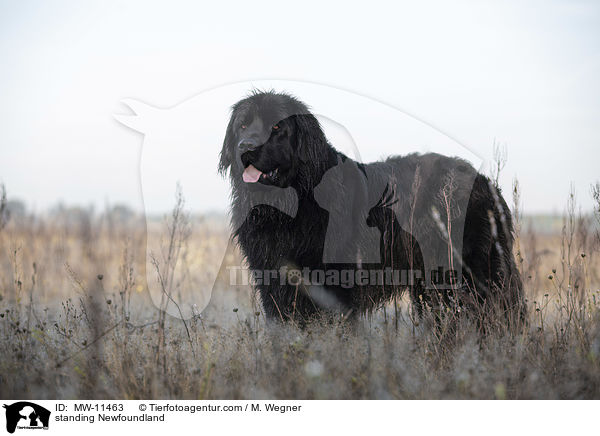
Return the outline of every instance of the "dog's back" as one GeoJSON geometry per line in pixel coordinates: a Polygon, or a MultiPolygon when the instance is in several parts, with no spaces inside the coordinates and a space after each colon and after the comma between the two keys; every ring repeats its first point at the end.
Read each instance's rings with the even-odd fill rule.
{"type": "MultiPolygon", "coordinates": [[[[449,258],[462,268],[463,288],[468,287],[468,301],[481,308],[496,302],[507,314],[517,313],[520,319],[524,318],[525,308],[521,278],[513,256],[513,227],[511,213],[497,186],[487,177],[477,172],[467,161],[434,153],[422,154],[415,153],[405,156],[395,156],[384,161],[371,164],[374,168],[387,174],[398,196],[398,204],[395,208],[398,220],[404,230],[412,234],[417,240],[426,262],[429,255],[429,265],[444,262],[444,257],[449,258]]],[[[426,274],[434,272],[430,267],[426,274]]]]}

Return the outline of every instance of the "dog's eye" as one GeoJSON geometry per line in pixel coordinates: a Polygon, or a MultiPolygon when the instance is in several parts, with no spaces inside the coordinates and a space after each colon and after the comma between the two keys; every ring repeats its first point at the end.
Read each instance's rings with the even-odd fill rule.
{"type": "Polygon", "coordinates": [[[274,124],[276,125],[273,125],[272,129],[274,130],[278,130],[279,129],[279,125],[278,124],[274,124]]]}

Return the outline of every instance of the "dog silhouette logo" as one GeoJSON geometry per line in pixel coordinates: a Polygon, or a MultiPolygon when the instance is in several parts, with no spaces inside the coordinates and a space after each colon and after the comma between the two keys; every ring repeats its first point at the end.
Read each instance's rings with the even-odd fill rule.
{"type": "MultiPolygon", "coordinates": [[[[388,205],[379,201],[392,191],[386,182],[368,167],[363,169],[359,145],[365,144],[364,151],[370,154],[369,161],[384,155],[433,152],[465,159],[476,168],[481,168],[483,161],[471,151],[438,129],[390,105],[341,89],[312,83],[283,80],[256,80],[249,82],[239,82],[204,91],[172,107],[160,108],[129,97],[121,101],[128,112],[113,115],[118,122],[143,135],[138,169],[143,205],[148,229],[156,227],[151,218],[161,214],[166,204],[173,204],[173,193],[186,198],[185,211],[192,216],[204,217],[201,225],[189,228],[193,239],[200,242],[185,252],[173,267],[178,289],[170,295],[165,310],[172,317],[188,319],[204,311],[211,301],[217,286],[228,286],[218,281],[219,274],[228,269],[242,266],[234,252],[233,237],[257,205],[269,206],[291,218],[296,217],[300,205],[295,188],[251,184],[253,188],[246,191],[237,213],[224,221],[220,216],[211,220],[209,212],[230,207],[231,177],[218,177],[218,164],[231,114],[231,104],[253,89],[280,89],[307,99],[313,107],[311,111],[336,149],[351,158],[332,167],[314,190],[315,200],[329,214],[322,259],[325,264],[354,264],[359,259],[361,264],[381,263],[380,233],[388,228],[376,219],[367,222],[368,217],[394,213],[393,228],[403,228],[420,243],[426,271],[437,271],[437,266],[448,264],[447,243],[441,250],[429,243],[439,222],[452,224],[451,236],[460,244],[463,224],[458,217],[444,217],[442,205],[436,208],[443,212],[438,220],[424,200],[439,203],[437,197],[417,192],[420,185],[403,173],[397,183],[413,189],[399,201],[388,205]],[[361,185],[370,188],[361,196],[353,194],[351,208],[339,189],[355,193],[361,185]],[[416,220],[411,212],[415,207],[420,212],[416,220]]],[[[164,232],[146,231],[146,280],[151,299],[157,307],[163,307],[165,295],[163,278],[157,268],[157,259],[169,257],[163,253],[164,232]]],[[[468,199],[453,197],[450,191],[447,196],[462,209],[466,211],[468,199]]],[[[291,114],[285,116],[305,116],[305,113],[291,114]]]]}
{"type": "Polygon", "coordinates": [[[50,416],[51,412],[43,407],[31,402],[17,402],[10,405],[2,405],[6,410],[6,428],[9,433],[14,433],[16,429],[48,429],[50,416]]]}

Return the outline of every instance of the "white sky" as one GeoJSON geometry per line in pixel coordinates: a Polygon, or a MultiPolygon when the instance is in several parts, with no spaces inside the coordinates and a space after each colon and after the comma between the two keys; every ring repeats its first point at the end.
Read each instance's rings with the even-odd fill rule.
{"type": "MultiPolygon", "coordinates": [[[[0,178],[6,185],[10,196],[21,199],[38,212],[58,202],[103,207],[107,202],[142,207],[139,167],[142,136],[114,121],[113,114],[125,111],[119,100],[131,97],[159,107],[170,107],[221,85],[252,80],[273,79],[310,82],[339,88],[395,106],[449,134],[485,160],[491,158],[494,139],[507,145],[509,159],[501,183],[508,195],[513,176],[520,179],[526,213],[562,211],[572,181],[582,207],[591,208],[589,185],[600,178],[600,81],[600,2],[408,2],[404,4],[362,2],[362,7],[345,2],[333,7],[321,1],[286,4],[282,2],[208,3],[152,2],[0,2],[0,178]]],[[[219,201],[206,205],[212,210],[219,201]]]]}

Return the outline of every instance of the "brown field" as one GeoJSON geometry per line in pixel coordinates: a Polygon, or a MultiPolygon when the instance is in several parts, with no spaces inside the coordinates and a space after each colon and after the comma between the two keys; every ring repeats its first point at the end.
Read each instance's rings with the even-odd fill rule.
{"type": "MultiPolygon", "coordinates": [[[[564,217],[520,218],[516,207],[517,232],[516,254],[525,284],[529,311],[529,325],[518,330],[504,325],[500,318],[482,338],[472,321],[460,319],[450,338],[432,327],[427,316],[418,322],[406,301],[399,301],[362,320],[353,328],[340,323],[314,323],[305,328],[267,324],[249,286],[228,287],[226,271],[219,276],[208,310],[185,321],[166,315],[152,303],[148,291],[145,267],[146,227],[142,217],[117,215],[114,209],[97,215],[83,210],[62,210],[51,215],[14,217],[0,222],[0,394],[1,398],[38,399],[167,399],[552,399],[600,399],[600,244],[598,238],[598,215],[578,215],[574,199],[569,199],[564,217]]],[[[149,222],[150,236],[165,235],[164,243],[175,247],[182,266],[191,262],[221,265],[210,248],[221,242],[226,219],[202,218],[169,217],[149,222]]],[[[157,259],[157,268],[172,279],[165,292],[192,294],[214,285],[202,277],[186,275],[165,256],[157,259]]],[[[228,256],[239,256],[231,249],[228,256]]]]}

